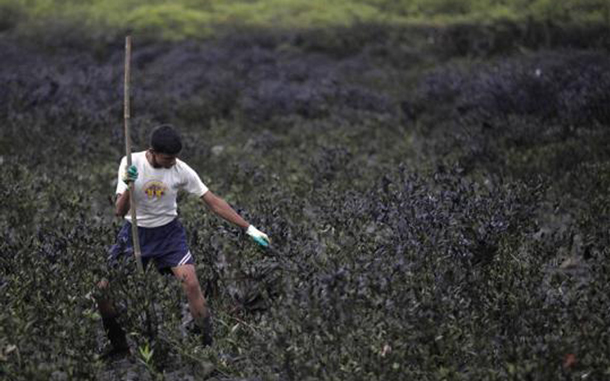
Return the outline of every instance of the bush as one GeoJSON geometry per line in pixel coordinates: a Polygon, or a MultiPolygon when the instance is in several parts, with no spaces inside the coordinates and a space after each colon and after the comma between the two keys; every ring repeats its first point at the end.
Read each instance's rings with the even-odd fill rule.
{"type": "MultiPolygon", "coordinates": [[[[585,137],[598,131],[599,126],[608,124],[610,115],[604,105],[609,94],[604,90],[610,81],[606,73],[610,65],[605,56],[583,52],[570,52],[561,54],[541,53],[530,57],[503,61],[496,65],[485,64],[463,69],[448,65],[446,69],[431,72],[422,79],[413,100],[404,104],[413,119],[421,115],[425,125],[433,130],[428,133],[441,134],[452,138],[439,141],[439,149],[446,151],[456,144],[462,147],[464,165],[480,162],[493,171],[509,169],[514,165],[519,168],[519,154],[524,155],[522,163],[530,170],[526,174],[540,173],[560,176],[578,156],[581,160],[598,160],[598,156],[592,156],[573,145],[580,145],[585,137]],[[445,106],[444,113],[434,114],[433,110],[439,102],[445,106]],[[536,165],[537,160],[543,160],[542,165],[536,165]],[[559,161],[552,163],[555,154],[559,161]],[[581,134],[578,139],[573,134],[581,134]]],[[[589,146],[597,146],[591,140],[589,146]]]]}
{"type": "MultiPolygon", "coordinates": [[[[542,32],[553,34],[564,26],[584,26],[587,30],[593,25],[608,26],[610,18],[610,7],[605,0],[567,0],[559,3],[547,0],[526,1],[520,0],[505,1],[485,0],[458,1],[454,0],[407,0],[395,1],[381,0],[335,1],[330,3],[319,0],[287,0],[203,2],[186,0],[172,2],[135,0],[127,1],[110,0],[81,2],[77,1],[52,2],[44,0],[23,1],[17,0],[0,0],[0,9],[4,10],[0,26],[5,29],[30,38],[42,37],[45,43],[55,45],[59,43],[54,38],[81,38],[94,45],[99,39],[107,43],[129,32],[133,33],[141,39],[160,39],[171,41],[193,38],[206,39],[253,28],[309,31],[314,30],[353,28],[363,30],[365,25],[385,25],[406,26],[423,25],[448,26],[464,24],[471,25],[489,25],[501,20],[519,23],[530,22],[540,26],[542,32]],[[71,35],[67,32],[76,29],[80,32],[71,35]]],[[[335,34],[336,43],[344,39],[344,34],[335,34]]]]}

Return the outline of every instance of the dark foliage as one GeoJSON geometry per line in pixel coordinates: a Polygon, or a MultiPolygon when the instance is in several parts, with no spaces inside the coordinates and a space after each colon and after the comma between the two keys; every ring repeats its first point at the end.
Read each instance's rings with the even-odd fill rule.
{"type": "MultiPolygon", "coordinates": [[[[608,376],[608,274],[610,161],[608,151],[610,61],[603,46],[587,42],[543,45],[549,50],[516,53],[515,44],[500,40],[490,48],[475,42],[485,31],[465,29],[445,31],[435,47],[465,40],[454,52],[427,46],[437,30],[421,30],[414,35],[381,28],[285,34],[255,33],[198,43],[134,45],[132,123],[135,149],[145,149],[150,129],[164,122],[178,126],[184,139],[184,159],[199,171],[205,183],[273,239],[270,250],[259,250],[239,231],[204,212],[194,199],[180,197],[180,214],[197,260],[198,272],[215,312],[217,335],[215,348],[202,350],[194,338],[181,335],[184,302],[179,283],[150,271],[146,277],[106,268],[105,254],[120,224],[112,218],[112,195],[122,151],[122,46],[71,49],[77,45],[35,46],[4,37],[0,41],[3,56],[0,77],[0,233],[0,376],[9,379],[239,378],[248,377],[285,380],[320,379],[464,379],[603,379],[608,376]],[[121,320],[140,359],[134,365],[107,366],[97,356],[104,340],[93,298],[96,282],[104,276],[114,280],[110,291],[121,303],[121,320]]],[[[504,24],[492,27],[516,37],[504,24]]]]}

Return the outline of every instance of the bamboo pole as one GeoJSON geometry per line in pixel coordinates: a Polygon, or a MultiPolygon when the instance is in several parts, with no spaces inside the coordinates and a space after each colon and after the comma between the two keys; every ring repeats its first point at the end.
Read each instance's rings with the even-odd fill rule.
{"type": "MultiPolygon", "coordinates": [[[[131,36],[127,36],[125,42],[125,65],[124,88],[124,119],[125,141],[125,147],[127,162],[127,167],[132,166],[130,127],[130,71],[131,49],[131,36]]],[[[129,187],[130,207],[132,230],[132,235],[134,252],[138,268],[143,272],[143,268],[141,260],[141,251],[140,247],[137,223],[135,191],[133,182],[129,182],[129,187]]]]}

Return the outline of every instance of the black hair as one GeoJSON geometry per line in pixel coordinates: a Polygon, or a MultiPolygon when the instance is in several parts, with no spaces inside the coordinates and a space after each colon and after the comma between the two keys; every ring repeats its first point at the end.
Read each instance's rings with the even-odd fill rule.
{"type": "Polygon", "coordinates": [[[172,125],[166,124],[157,127],[153,130],[150,136],[150,147],[156,152],[171,155],[176,155],[181,151],[182,147],[181,139],[177,131],[172,125]]]}

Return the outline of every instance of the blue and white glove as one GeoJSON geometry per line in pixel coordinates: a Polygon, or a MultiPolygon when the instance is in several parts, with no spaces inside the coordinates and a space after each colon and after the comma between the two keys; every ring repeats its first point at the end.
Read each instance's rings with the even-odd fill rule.
{"type": "Polygon", "coordinates": [[[129,186],[130,183],[136,181],[138,177],[138,171],[136,166],[132,165],[131,166],[127,168],[123,174],[122,179],[123,182],[129,186]]]}
{"type": "Polygon", "coordinates": [[[266,247],[270,244],[270,240],[268,236],[264,233],[260,231],[255,227],[251,225],[247,228],[246,234],[253,238],[255,242],[264,247],[266,247]]]}

